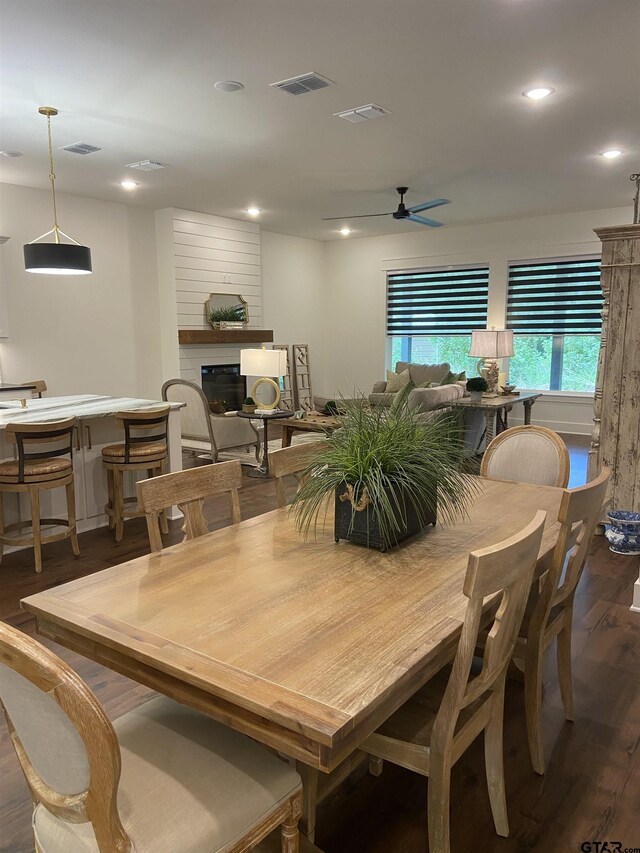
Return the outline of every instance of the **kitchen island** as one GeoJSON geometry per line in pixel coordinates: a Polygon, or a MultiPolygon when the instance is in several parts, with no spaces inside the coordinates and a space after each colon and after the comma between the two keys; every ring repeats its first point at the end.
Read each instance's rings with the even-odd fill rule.
{"type": "MultiPolygon", "coordinates": [[[[114,416],[118,411],[140,411],[169,405],[171,409],[168,426],[169,470],[182,470],[180,418],[179,410],[183,404],[136,398],[93,395],[76,395],[27,400],[27,407],[23,409],[18,401],[0,401],[0,460],[16,458],[16,447],[6,440],[4,430],[8,423],[44,423],[76,416],[76,421],[73,459],[76,503],[77,528],[79,533],[106,525],[107,481],[102,462],[102,448],[106,445],[124,441],[123,431],[116,423],[114,416]]],[[[6,494],[4,500],[5,522],[30,519],[30,511],[24,495],[6,494]]],[[[66,513],[64,490],[56,489],[43,494],[41,512],[42,517],[64,517],[66,513]]],[[[133,474],[127,485],[127,494],[135,494],[133,474]]]]}

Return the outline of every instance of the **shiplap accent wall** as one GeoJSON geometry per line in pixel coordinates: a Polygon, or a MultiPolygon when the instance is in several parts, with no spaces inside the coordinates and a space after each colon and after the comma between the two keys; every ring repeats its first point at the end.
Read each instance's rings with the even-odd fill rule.
{"type": "MultiPolygon", "coordinates": [[[[249,327],[262,328],[262,294],[260,232],[257,224],[189,211],[174,209],[172,213],[173,233],[173,257],[174,261],[178,329],[211,329],[205,315],[204,304],[211,292],[239,294],[248,302],[249,327]]],[[[179,346],[180,372],[181,378],[200,383],[200,369],[203,364],[238,363],[240,348],[232,345],[179,346]]]]}

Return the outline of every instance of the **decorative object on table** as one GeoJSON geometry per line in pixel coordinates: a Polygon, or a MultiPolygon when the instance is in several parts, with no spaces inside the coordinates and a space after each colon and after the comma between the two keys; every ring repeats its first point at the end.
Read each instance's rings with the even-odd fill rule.
{"type": "Polygon", "coordinates": [[[300,407],[297,406],[295,391],[293,384],[291,372],[291,364],[290,349],[288,344],[273,344],[272,348],[275,350],[280,350],[284,352],[286,356],[286,363],[284,372],[280,380],[281,400],[280,405],[281,409],[296,410],[300,407]]]}
{"type": "Polygon", "coordinates": [[[501,391],[502,395],[506,396],[514,394],[515,388],[515,384],[507,383],[501,385],[501,391]]]}
{"type": "Polygon", "coordinates": [[[337,416],[339,413],[338,405],[335,400],[329,400],[325,405],[322,413],[332,416],[337,416]]]}
{"type": "Polygon", "coordinates": [[[306,479],[292,503],[298,529],[306,534],[317,525],[318,515],[325,511],[327,500],[335,500],[335,541],[343,538],[370,547],[387,550],[436,521],[436,509],[440,518],[449,522],[464,512],[478,487],[477,481],[468,474],[468,460],[462,455],[462,434],[457,419],[448,413],[425,421],[405,403],[389,411],[379,407],[367,407],[364,400],[343,402],[346,413],[338,429],[326,437],[325,444],[306,473],[306,479]]]}
{"type": "Polygon", "coordinates": [[[307,411],[313,410],[314,406],[310,369],[309,346],[306,344],[292,344],[293,359],[292,357],[297,401],[297,408],[307,411]]]}
{"type": "Polygon", "coordinates": [[[640,513],[626,510],[611,510],[606,517],[605,535],[609,543],[610,550],[615,553],[625,555],[640,555],[640,513]]]}
{"type": "Polygon", "coordinates": [[[281,400],[281,393],[279,385],[272,377],[281,377],[286,367],[286,353],[281,350],[267,350],[264,346],[262,349],[242,349],[240,353],[240,373],[244,376],[258,376],[252,387],[250,396],[256,401],[256,410],[270,410],[277,409],[281,400]],[[265,401],[259,398],[258,391],[272,390],[272,399],[265,401]]]}
{"type": "Polygon", "coordinates": [[[205,304],[205,312],[208,321],[214,329],[244,329],[248,323],[248,304],[241,295],[211,293],[205,304]]]}
{"type": "Polygon", "coordinates": [[[92,273],[91,252],[89,248],[80,244],[58,227],[51,133],[51,117],[58,114],[56,107],[39,107],[37,112],[47,118],[50,176],[53,208],[53,228],[23,247],[26,272],[44,274],[67,275],[82,275],[92,273]],[[38,242],[52,234],[55,242],[38,242]],[[60,235],[67,239],[71,243],[61,243],[60,235]]]}
{"type": "Polygon", "coordinates": [[[256,403],[252,397],[247,397],[244,401],[242,407],[242,411],[250,414],[255,413],[256,409],[256,403]]]}
{"type": "Polygon", "coordinates": [[[479,358],[477,369],[479,374],[485,378],[488,384],[487,396],[496,396],[495,388],[498,382],[499,374],[499,368],[496,359],[507,358],[513,355],[513,330],[504,330],[473,330],[469,356],[479,358]]]}
{"type": "Polygon", "coordinates": [[[487,380],[481,376],[473,377],[467,380],[466,387],[471,399],[476,402],[480,402],[482,399],[483,393],[487,391],[488,387],[487,380]]]}
{"type": "Polygon", "coordinates": [[[294,413],[294,419],[299,420],[304,419],[307,413],[303,410],[296,410],[294,413]]]}

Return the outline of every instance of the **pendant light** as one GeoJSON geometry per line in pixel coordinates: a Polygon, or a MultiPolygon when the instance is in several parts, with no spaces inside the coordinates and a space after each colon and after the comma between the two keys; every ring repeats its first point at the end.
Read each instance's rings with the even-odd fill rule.
{"type": "Polygon", "coordinates": [[[58,110],[53,107],[39,107],[38,112],[47,118],[50,172],[49,176],[51,184],[53,207],[53,228],[30,243],[24,245],[25,268],[27,272],[42,274],[65,275],[83,275],[92,273],[91,252],[89,248],[80,244],[60,229],[57,222],[57,215],[55,191],[55,175],[53,169],[53,160],[51,134],[51,117],[58,114],[58,110]],[[52,234],[55,242],[38,242],[52,234]],[[66,238],[71,243],[60,243],[60,235],[66,238]]]}

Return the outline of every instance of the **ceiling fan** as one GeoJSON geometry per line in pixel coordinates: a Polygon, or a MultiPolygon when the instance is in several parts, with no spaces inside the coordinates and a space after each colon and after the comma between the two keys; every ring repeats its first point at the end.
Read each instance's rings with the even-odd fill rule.
{"type": "Polygon", "coordinates": [[[407,220],[432,227],[439,227],[443,225],[441,222],[418,215],[419,212],[450,203],[448,199],[435,199],[407,208],[404,203],[404,196],[408,191],[408,187],[397,187],[396,189],[400,196],[400,200],[397,211],[373,214],[367,214],[343,217],[325,217],[322,221],[345,220],[356,218],[365,218],[390,215],[397,220],[407,220]]]}

